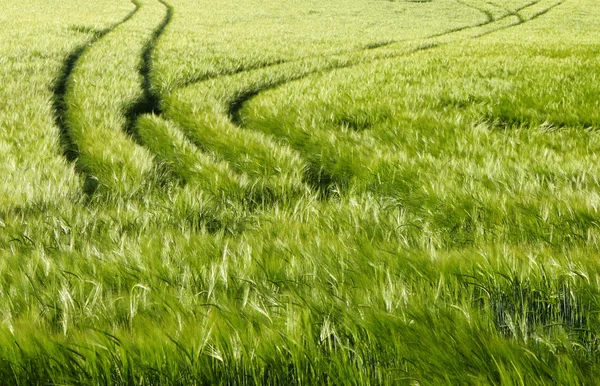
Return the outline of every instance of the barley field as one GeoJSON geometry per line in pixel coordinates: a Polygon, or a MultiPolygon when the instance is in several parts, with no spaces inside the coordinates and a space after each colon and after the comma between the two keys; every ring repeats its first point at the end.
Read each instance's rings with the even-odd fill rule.
{"type": "Polygon", "coordinates": [[[0,329],[0,383],[10,385],[600,385],[600,1],[591,0],[3,0],[0,15],[0,329]]]}

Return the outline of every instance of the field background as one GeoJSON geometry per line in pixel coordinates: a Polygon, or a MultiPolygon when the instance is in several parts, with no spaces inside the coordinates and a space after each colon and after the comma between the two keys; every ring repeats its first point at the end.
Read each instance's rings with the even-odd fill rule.
{"type": "Polygon", "coordinates": [[[598,384],[600,340],[600,159],[600,3],[595,0],[304,0],[75,0],[4,1],[0,15],[0,381],[7,384],[120,384],[124,385],[259,384],[598,384]]]}

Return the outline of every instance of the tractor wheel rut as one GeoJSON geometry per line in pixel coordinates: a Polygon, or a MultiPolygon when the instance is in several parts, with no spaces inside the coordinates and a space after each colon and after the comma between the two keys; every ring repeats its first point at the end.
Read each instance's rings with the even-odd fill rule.
{"type": "Polygon", "coordinates": [[[134,9],[128,13],[125,17],[107,28],[99,30],[94,30],[92,37],[69,53],[63,62],[57,79],[52,89],[52,103],[55,123],[59,129],[60,141],[62,145],[64,157],[70,162],[75,164],[75,168],[80,174],[84,176],[85,182],[84,189],[86,193],[90,193],[88,187],[93,184],[88,173],[82,167],[77,165],[77,161],[79,154],[79,149],[77,143],[71,136],[67,121],[68,121],[67,115],[68,103],[66,95],[69,85],[72,81],[72,77],[74,70],[84,53],[109,33],[132,18],[140,10],[140,4],[135,0],[130,1],[134,5],[134,9]]]}

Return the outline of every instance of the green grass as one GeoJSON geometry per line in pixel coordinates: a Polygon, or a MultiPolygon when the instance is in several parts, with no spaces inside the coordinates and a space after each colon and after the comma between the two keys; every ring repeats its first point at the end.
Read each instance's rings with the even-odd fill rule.
{"type": "Polygon", "coordinates": [[[0,158],[0,339],[0,376],[5,384],[119,384],[123,385],[384,384],[598,384],[600,322],[599,112],[596,82],[599,72],[600,6],[591,0],[431,1],[339,0],[316,2],[158,0],[51,1],[28,0],[5,5],[0,20],[0,66],[0,158]]]}

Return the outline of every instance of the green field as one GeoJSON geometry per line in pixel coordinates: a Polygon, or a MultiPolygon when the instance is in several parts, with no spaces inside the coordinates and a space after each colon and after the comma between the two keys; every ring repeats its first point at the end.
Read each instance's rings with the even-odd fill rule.
{"type": "Polygon", "coordinates": [[[594,0],[23,0],[3,2],[0,14],[0,346],[0,385],[377,385],[600,384],[600,2],[594,0]]]}

